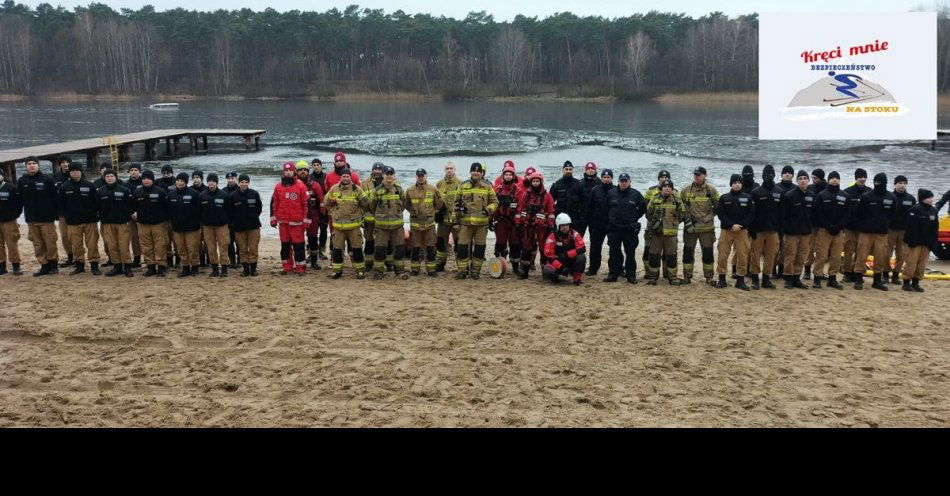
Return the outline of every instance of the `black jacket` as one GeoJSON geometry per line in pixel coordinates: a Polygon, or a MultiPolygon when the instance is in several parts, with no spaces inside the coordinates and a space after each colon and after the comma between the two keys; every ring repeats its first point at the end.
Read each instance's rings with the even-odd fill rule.
{"type": "Polygon", "coordinates": [[[168,221],[170,213],[169,209],[168,194],[167,190],[154,183],[151,187],[147,188],[144,186],[137,188],[132,195],[135,202],[135,206],[137,222],[141,224],[151,225],[155,225],[168,221]]]}
{"type": "Polygon", "coordinates": [[[843,230],[848,220],[850,211],[849,200],[847,193],[840,190],[840,186],[833,186],[829,185],[817,195],[812,218],[814,228],[822,228],[832,235],[837,235],[843,230]]]}
{"type": "Polygon", "coordinates": [[[786,182],[783,180],[776,183],[776,188],[783,194],[791,190],[796,188],[798,186],[792,181],[786,182]]]}
{"type": "Polygon", "coordinates": [[[589,203],[589,198],[592,191],[595,188],[600,184],[602,184],[601,179],[595,175],[590,177],[586,175],[583,175],[580,181],[585,191],[585,195],[589,203]]]}
{"type": "Polygon", "coordinates": [[[208,190],[208,186],[206,184],[202,183],[200,187],[197,187],[197,188],[190,183],[189,184],[188,188],[189,186],[192,190],[193,189],[199,193],[199,195],[204,192],[208,190]]]}
{"type": "MultiPolygon", "coordinates": [[[[563,212],[568,214],[574,219],[586,219],[585,211],[587,202],[587,198],[586,191],[581,181],[571,176],[563,176],[550,187],[549,191],[555,202],[555,215],[563,212]]],[[[575,225],[580,223],[575,221],[575,225]]]]}
{"type": "Polygon", "coordinates": [[[907,192],[901,193],[894,191],[893,194],[898,202],[895,205],[894,214],[890,224],[889,229],[894,230],[904,230],[906,225],[907,217],[909,209],[917,203],[915,197],[907,192]]]}
{"type": "MultiPolygon", "coordinates": [[[[56,171],[51,174],[56,189],[58,193],[60,187],[66,182],[70,179],[68,172],[56,171]]],[[[59,216],[64,216],[64,205],[58,202],[57,207],[57,212],[59,216]]]]}
{"type": "Polygon", "coordinates": [[[866,186],[860,187],[856,184],[843,190],[847,193],[849,202],[849,213],[848,220],[846,224],[846,230],[858,231],[859,221],[858,208],[861,197],[864,193],[869,191],[872,189],[866,186]]]}
{"type": "Polygon", "coordinates": [[[813,194],[817,198],[819,194],[825,190],[828,186],[827,182],[823,181],[818,184],[813,183],[808,185],[807,187],[813,194]]]}
{"type": "Polygon", "coordinates": [[[97,190],[97,195],[99,207],[99,215],[101,224],[122,224],[131,221],[131,215],[135,210],[135,204],[130,191],[123,185],[116,183],[112,185],[105,185],[97,190]]]}
{"type": "Polygon", "coordinates": [[[797,186],[795,188],[785,193],[782,199],[782,231],[784,234],[797,235],[804,235],[812,233],[812,227],[811,218],[813,206],[815,202],[814,195],[806,189],[803,193],[797,186]]]}
{"type": "Polygon", "coordinates": [[[885,190],[881,195],[872,189],[868,189],[861,197],[855,214],[858,218],[857,230],[862,233],[881,234],[886,234],[890,227],[890,223],[894,215],[894,211],[897,201],[896,197],[890,192],[885,190]]]}
{"type": "Polygon", "coordinates": [[[182,189],[174,187],[168,191],[169,209],[172,230],[176,232],[188,232],[200,229],[201,205],[199,198],[199,194],[193,189],[189,187],[182,189]]]}
{"type": "Polygon", "coordinates": [[[175,187],[176,178],[173,176],[168,178],[163,177],[157,178],[156,177],[155,184],[159,185],[163,189],[167,191],[175,187]]]}
{"type": "Polygon", "coordinates": [[[242,193],[240,189],[230,194],[228,216],[234,231],[239,232],[261,228],[260,217],[263,207],[261,198],[258,192],[253,189],[249,188],[246,192],[242,193]]]}
{"type": "Polygon", "coordinates": [[[77,182],[69,180],[61,184],[58,192],[59,204],[63,206],[63,211],[67,225],[77,225],[91,223],[97,223],[99,219],[99,209],[97,192],[92,183],[84,179],[77,182]]]}
{"type": "Polygon", "coordinates": [[[138,187],[142,185],[142,177],[140,176],[137,180],[129,179],[122,183],[133,195],[138,187]]]}
{"type": "Polygon", "coordinates": [[[323,191],[326,192],[326,186],[325,188],[326,180],[326,173],[320,172],[319,174],[315,173],[311,173],[310,176],[311,180],[315,181],[319,183],[323,191]]]}
{"type": "Polygon", "coordinates": [[[23,210],[22,206],[15,184],[3,180],[0,184],[0,222],[6,222],[18,219],[23,210]]]}
{"type": "Polygon", "coordinates": [[[17,190],[23,206],[27,223],[43,223],[54,222],[58,218],[57,201],[57,191],[51,176],[38,172],[34,175],[25,174],[17,180],[17,190]]]}
{"type": "Polygon", "coordinates": [[[218,187],[213,193],[209,188],[202,192],[199,196],[201,207],[201,224],[215,227],[222,226],[229,224],[228,215],[228,209],[229,197],[227,193],[218,187]]]}
{"type": "Polygon", "coordinates": [[[630,228],[640,229],[638,221],[646,212],[647,206],[643,196],[639,191],[632,187],[622,190],[618,186],[609,191],[606,198],[608,211],[607,216],[609,230],[616,230],[630,228]]]}
{"type": "Polygon", "coordinates": [[[765,185],[761,185],[754,189],[751,195],[755,206],[755,217],[751,224],[751,231],[755,233],[764,232],[776,232],[780,231],[781,213],[781,203],[783,192],[777,184],[772,183],[771,189],[767,189],[765,185]]]}
{"type": "Polygon", "coordinates": [[[751,195],[751,192],[755,190],[756,188],[760,186],[760,184],[752,180],[751,184],[747,185],[744,181],[740,192],[745,193],[751,195]]]}
{"type": "Polygon", "coordinates": [[[945,204],[950,203],[950,190],[948,190],[948,191],[944,193],[938,202],[936,203],[935,208],[938,214],[940,210],[945,204]]]}
{"type": "Polygon", "coordinates": [[[614,184],[606,185],[602,183],[592,189],[588,198],[587,217],[587,223],[592,228],[603,229],[607,227],[608,221],[608,213],[610,208],[607,202],[607,197],[609,192],[616,187],[614,184]]]}
{"type": "Polygon", "coordinates": [[[939,226],[938,209],[925,204],[917,204],[909,209],[904,237],[904,241],[909,247],[924,246],[931,247],[936,243],[939,226]]]}
{"type": "Polygon", "coordinates": [[[228,196],[229,198],[232,193],[233,193],[239,190],[239,185],[232,186],[226,185],[225,186],[221,188],[228,196]]]}
{"type": "Polygon", "coordinates": [[[717,214],[720,220],[720,226],[722,230],[730,230],[734,225],[738,224],[744,229],[748,229],[755,218],[755,207],[753,199],[751,195],[743,192],[735,193],[730,191],[720,196],[717,207],[717,214]]]}

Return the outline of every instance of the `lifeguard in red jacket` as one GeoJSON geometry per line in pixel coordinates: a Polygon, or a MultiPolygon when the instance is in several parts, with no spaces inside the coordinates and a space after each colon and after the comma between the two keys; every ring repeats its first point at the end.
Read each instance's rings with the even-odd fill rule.
{"type": "Polygon", "coordinates": [[[275,185],[271,201],[271,227],[278,227],[281,244],[281,258],[283,262],[283,270],[286,275],[294,270],[301,275],[305,274],[307,270],[305,252],[304,233],[311,223],[309,200],[310,196],[307,186],[296,177],[294,163],[288,162],[283,165],[281,181],[275,185]],[[293,260],[291,256],[291,247],[293,251],[293,260]],[[296,268],[293,266],[296,260],[296,268]]]}

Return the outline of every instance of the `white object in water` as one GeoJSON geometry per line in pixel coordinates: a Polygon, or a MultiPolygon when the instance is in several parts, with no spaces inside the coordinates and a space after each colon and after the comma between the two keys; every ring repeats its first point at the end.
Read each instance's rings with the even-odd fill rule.
{"type": "Polygon", "coordinates": [[[178,109],[179,105],[179,103],[157,103],[149,106],[150,109],[178,109]]]}

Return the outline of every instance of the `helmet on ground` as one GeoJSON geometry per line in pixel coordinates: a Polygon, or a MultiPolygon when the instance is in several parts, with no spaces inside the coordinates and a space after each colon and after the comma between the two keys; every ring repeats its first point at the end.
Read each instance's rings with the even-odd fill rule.
{"type": "Polygon", "coordinates": [[[566,213],[562,213],[558,214],[555,220],[555,223],[557,227],[567,224],[567,225],[571,224],[571,220],[570,216],[566,213]]]}

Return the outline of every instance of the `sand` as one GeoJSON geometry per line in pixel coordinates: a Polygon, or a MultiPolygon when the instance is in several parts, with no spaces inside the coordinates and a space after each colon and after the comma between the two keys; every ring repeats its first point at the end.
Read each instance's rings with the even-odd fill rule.
{"type": "MultiPolygon", "coordinates": [[[[344,280],[329,281],[326,270],[304,277],[276,275],[278,244],[272,239],[263,240],[261,277],[164,279],[78,276],[0,278],[0,426],[946,426],[950,421],[950,326],[947,322],[950,282],[925,282],[927,293],[781,290],[748,293],[696,284],[687,287],[605,284],[597,278],[580,287],[544,284],[539,279],[456,281],[450,275],[432,279],[357,281],[348,271],[344,280]]],[[[26,270],[36,270],[24,229],[21,245],[26,270]]]]}

